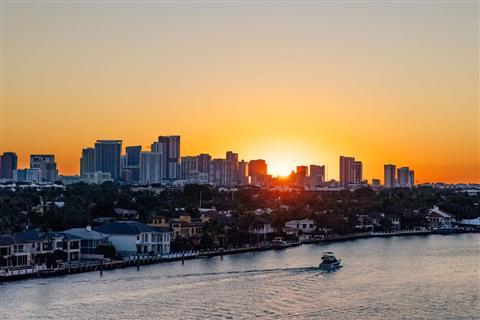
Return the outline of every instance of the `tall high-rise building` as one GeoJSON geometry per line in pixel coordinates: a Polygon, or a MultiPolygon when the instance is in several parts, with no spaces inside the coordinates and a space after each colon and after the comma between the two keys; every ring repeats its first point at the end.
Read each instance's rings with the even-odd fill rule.
{"type": "Polygon", "coordinates": [[[306,166],[297,166],[296,169],[296,183],[299,188],[301,188],[305,187],[306,182],[306,178],[308,175],[308,167],[306,166]]]}
{"type": "Polygon", "coordinates": [[[239,182],[237,182],[238,162],[238,154],[231,151],[227,151],[229,152],[226,152],[226,159],[228,163],[227,164],[229,168],[227,169],[230,171],[229,175],[230,177],[230,181],[228,181],[229,186],[230,185],[235,185],[239,182]]]}
{"type": "Polygon", "coordinates": [[[322,166],[318,165],[310,165],[309,178],[309,185],[313,187],[316,186],[320,185],[325,182],[325,167],[323,164],[322,166]]]}
{"type": "Polygon", "coordinates": [[[164,179],[170,181],[174,181],[180,179],[180,173],[181,169],[180,162],[180,136],[159,136],[158,141],[152,144],[152,152],[156,152],[160,153],[164,155],[163,173],[164,179]]]}
{"type": "Polygon", "coordinates": [[[341,185],[347,185],[354,182],[353,165],[355,158],[351,157],[340,156],[340,172],[339,176],[341,185]]]}
{"type": "Polygon", "coordinates": [[[13,179],[13,170],[17,170],[18,158],[15,152],[5,152],[0,157],[0,179],[13,179]]]}
{"type": "Polygon", "coordinates": [[[408,180],[409,187],[413,188],[415,185],[414,176],[414,172],[413,170],[409,170],[409,182],[408,180]]]}
{"type": "Polygon", "coordinates": [[[259,186],[265,186],[267,183],[268,178],[267,175],[267,165],[265,160],[261,159],[256,159],[258,160],[253,160],[249,161],[248,168],[248,172],[251,179],[251,184],[259,186]]]}
{"type": "Polygon", "coordinates": [[[41,181],[49,182],[53,182],[57,180],[58,174],[57,165],[55,161],[55,155],[30,155],[30,169],[40,169],[40,177],[41,181]]]}
{"type": "Polygon", "coordinates": [[[215,185],[220,186],[229,186],[231,179],[230,175],[231,173],[229,163],[226,159],[212,159],[210,162],[210,167],[209,182],[215,185]]]}
{"type": "Polygon", "coordinates": [[[397,184],[396,179],[396,166],[393,164],[385,164],[384,167],[384,187],[387,188],[394,188],[396,185],[397,184]]]}
{"type": "Polygon", "coordinates": [[[198,178],[198,172],[199,174],[198,168],[199,160],[198,156],[183,156],[185,157],[181,157],[181,179],[184,180],[190,180],[190,181],[199,179],[198,178]]]}
{"type": "Polygon", "coordinates": [[[127,146],[126,149],[125,160],[125,164],[122,169],[123,170],[127,172],[130,172],[131,181],[134,182],[139,182],[140,180],[140,155],[142,151],[142,147],[140,146],[127,146]]]}
{"type": "Polygon", "coordinates": [[[198,169],[199,173],[209,174],[210,170],[210,166],[211,156],[208,154],[200,154],[198,157],[198,169]]]}
{"type": "Polygon", "coordinates": [[[85,174],[95,172],[95,149],[93,148],[86,148],[82,149],[82,155],[80,161],[80,176],[85,176],[85,174]]]}
{"type": "Polygon", "coordinates": [[[363,171],[362,162],[360,161],[353,161],[353,183],[361,183],[363,179],[363,171]]]}
{"type": "Polygon", "coordinates": [[[95,171],[100,171],[106,173],[110,173],[111,177],[114,181],[119,181],[121,176],[120,166],[121,158],[122,140],[98,140],[95,144],[95,152],[94,156],[95,160],[95,171]]]}
{"type": "Polygon", "coordinates": [[[249,177],[248,170],[248,162],[242,160],[238,162],[237,181],[238,184],[241,185],[245,185],[249,184],[249,180],[248,175],[249,177]]]}
{"type": "Polygon", "coordinates": [[[402,167],[397,169],[397,185],[402,188],[409,187],[409,173],[410,171],[408,167],[402,167]]]}
{"type": "Polygon", "coordinates": [[[161,153],[153,152],[141,152],[139,159],[139,167],[140,173],[139,182],[142,184],[154,184],[161,183],[163,179],[162,160],[163,155],[161,153]]]}

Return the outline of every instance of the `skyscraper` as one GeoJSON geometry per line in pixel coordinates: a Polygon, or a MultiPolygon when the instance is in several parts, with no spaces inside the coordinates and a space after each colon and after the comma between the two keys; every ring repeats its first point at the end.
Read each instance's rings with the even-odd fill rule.
{"type": "Polygon", "coordinates": [[[161,166],[163,161],[162,160],[163,155],[161,153],[151,152],[141,152],[139,159],[139,167],[140,175],[139,182],[142,184],[154,184],[161,183],[163,179],[163,172],[161,166]]]}
{"type": "Polygon", "coordinates": [[[299,188],[301,188],[305,187],[306,182],[306,178],[308,174],[308,167],[306,166],[297,166],[296,169],[296,183],[299,188]]]}
{"type": "Polygon", "coordinates": [[[209,182],[217,186],[229,186],[230,184],[230,176],[229,178],[230,172],[230,168],[228,164],[229,162],[225,159],[212,159],[210,162],[210,167],[209,182]]]}
{"type": "Polygon", "coordinates": [[[398,186],[402,188],[409,187],[409,173],[410,171],[408,167],[402,167],[397,169],[397,182],[398,186]]]}
{"type": "Polygon", "coordinates": [[[229,152],[226,152],[226,159],[228,163],[227,164],[229,168],[227,169],[230,171],[229,176],[230,181],[228,181],[229,186],[230,185],[236,185],[237,183],[238,160],[238,154],[231,151],[227,151],[229,152]]]}
{"type": "Polygon", "coordinates": [[[362,162],[360,161],[353,161],[353,183],[361,183],[363,179],[363,171],[362,162]]]}
{"type": "Polygon", "coordinates": [[[30,169],[40,169],[40,177],[41,181],[49,182],[53,182],[57,180],[58,174],[57,166],[55,160],[55,155],[30,155],[30,169]]]}
{"type": "Polygon", "coordinates": [[[110,173],[111,177],[114,181],[120,181],[120,163],[122,144],[122,140],[98,140],[95,144],[95,151],[94,155],[95,161],[95,171],[99,171],[107,173],[110,173]]]}
{"type": "Polygon", "coordinates": [[[199,161],[198,156],[184,156],[186,157],[181,157],[181,179],[184,180],[197,180],[198,178],[198,172],[199,174],[198,167],[199,161]]]}
{"type": "Polygon", "coordinates": [[[248,167],[248,171],[249,175],[251,178],[251,183],[254,185],[261,186],[265,186],[267,183],[267,165],[265,160],[261,159],[256,159],[258,160],[253,160],[249,161],[248,167]]]}
{"type": "Polygon", "coordinates": [[[180,179],[180,136],[159,136],[158,141],[152,144],[152,152],[156,152],[160,153],[164,155],[163,173],[164,179],[170,181],[174,181],[180,179]]]}
{"type": "Polygon", "coordinates": [[[354,177],[353,172],[353,165],[354,159],[355,158],[351,157],[340,156],[340,172],[339,176],[340,180],[340,184],[344,186],[354,182],[353,177],[354,177]]]}
{"type": "Polygon", "coordinates": [[[249,182],[248,175],[249,177],[248,170],[248,162],[241,160],[238,164],[237,179],[237,183],[240,185],[247,185],[249,182]]]}
{"type": "Polygon", "coordinates": [[[18,158],[15,152],[5,152],[0,157],[0,179],[13,179],[13,171],[18,169],[17,168],[18,158]]]}
{"type": "Polygon", "coordinates": [[[95,172],[95,149],[93,148],[85,148],[83,149],[82,150],[82,155],[80,161],[80,175],[83,176],[88,173],[92,173],[95,172]]]}
{"type": "Polygon", "coordinates": [[[387,188],[394,188],[396,185],[396,166],[393,164],[385,164],[384,167],[384,187],[387,188]]]}
{"type": "Polygon", "coordinates": [[[409,182],[408,180],[409,187],[413,188],[415,185],[414,176],[414,172],[413,170],[409,170],[409,182]]]}
{"type": "Polygon", "coordinates": [[[200,173],[209,174],[210,169],[210,165],[211,157],[209,154],[200,154],[198,157],[198,170],[200,173]]]}
{"type": "Polygon", "coordinates": [[[123,169],[131,172],[131,176],[132,182],[138,182],[140,179],[140,155],[142,151],[142,147],[140,146],[129,146],[127,147],[126,148],[126,163],[123,169]]]}
{"type": "Polygon", "coordinates": [[[322,166],[318,165],[310,165],[309,180],[309,185],[313,187],[314,186],[316,186],[320,185],[325,182],[325,167],[323,164],[322,166]]]}

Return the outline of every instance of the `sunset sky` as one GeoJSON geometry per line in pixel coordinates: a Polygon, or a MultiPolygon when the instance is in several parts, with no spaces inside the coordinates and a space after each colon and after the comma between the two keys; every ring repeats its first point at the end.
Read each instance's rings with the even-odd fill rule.
{"type": "Polygon", "coordinates": [[[19,155],[20,167],[28,166],[30,153],[55,153],[61,174],[78,174],[81,147],[92,146],[96,139],[122,139],[125,145],[149,146],[159,135],[178,134],[182,137],[182,156],[206,152],[222,158],[227,150],[238,152],[240,159],[266,159],[273,174],[287,173],[298,164],[327,164],[329,178],[338,178],[338,156],[349,155],[364,161],[364,178],[383,178],[383,163],[393,163],[414,168],[417,182],[480,182],[479,99],[479,5],[477,1],[463,2],[322,2],[306,1],[258,2],[179,2],[39,1],[4,1],[2,5],[2,76],[1,151],[15,151],[19,155]]]}

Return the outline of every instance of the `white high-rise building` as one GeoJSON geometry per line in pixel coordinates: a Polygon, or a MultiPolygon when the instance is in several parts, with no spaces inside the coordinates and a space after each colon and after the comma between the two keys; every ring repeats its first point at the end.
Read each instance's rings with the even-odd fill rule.
{"type": "Polygon", "coordinates": [[[180,152],[180,136],[160,136],[157,142],[152,143],[152,152],[161,153],[164,157],[163,164],[162,162],[163,179],[168,181],[172,181],[179,180],[181,177],[180,152]]]}
{"type": "Polygon", "coordinates": [[[148,184],[161,183],[163,179],[163,174],[162,165],[164,156],[160,153],[156,152],[140,152],[140,184],[148,184]]]}

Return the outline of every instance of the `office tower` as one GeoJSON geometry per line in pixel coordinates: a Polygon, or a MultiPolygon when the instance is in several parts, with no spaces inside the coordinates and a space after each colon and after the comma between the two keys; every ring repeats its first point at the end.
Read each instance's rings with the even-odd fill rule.
{"type": "Polygon", "coordinates": [[[267,165],[264,159],[259,159],[257,160],[253,160],[249,161],[248,168],[248,172],[251,179],[251,184],[259,186],[265,186],[267,183],[267,165]]]}
{"type": "Polygon", "coordinates": [[[165,156],[160,153],[154,152],[140,152],[139,162],[140,176],[139,182],[142,184],[154,184],[161,183],[164,177],[163,178],[162,162],[163,164],[162,158],[165,156]]]}
{"type": "Polygon", "coordinates": [[[198,157],[198,170],[200,173],[209,174],[210,170],[210,166],[211,156],[208,154],[200,154],[198,157]]]}
{"type": "Polygon", "coordinates": [[[82,155],[80,161],[80,176],[83,176],[88,173],[92,173],[95,172],[95,149],[93,148],[85,148],[83,149],[82,150],[82,155]]]}
{"type": "Polygon", "coordinates": [[[246,161],[242,160],[238,163],[237,179],[237,183],[240,185],[245,185],[249,184],[248,173],[248,164],[246,161]]]}
{"type": "Polygon", "coordinates": [[[353,183],[353,165],[354,159],[355,158],[351,157],[340,156],[340,173],[339,177],[340,181],[340,184],[345,186],[351,183],[353,183]]]}
{"type": "Polygon", "coordinates": [[[0,157],[0,179],[13,179],[13,170],[17,170],[18,158],[15,152],[5,152],[0,157]]]}
{"type": "Polygon", "coordinates": [[[156,152],[160,153],[164,155],[164,162],[162,166],[164,180],[173,181],[180,179],[180,136],[160,136],[157,143],[152,144],[152,152],[156,152]]]}
{"type": "Polygon", "coordinates": [[[95,144],[95,151],[94,155],[95,161],[95,171],[100,171],[106,173],[110,173],[111,177],[114,181],[119,181],[121,172],[120,169],[121,158],[122,140],[98,140],[95,144]]]}
{"type": "Polygon", "coordinates": [[[184,156],[186,157],[181,157],[181,179],[184,180],[190,180],[190,181],[199,179],[198,178],[198,172],[199,174],[198,168],[199,160],[198,156],[184,156]]]}
{"type": "Polygon", "coordinates": [[[409,174],[408,185],[410,188],[413,188],[415,184],[414,177],[414,172],[413,170],[409,170],[409,174]]]}
{"type": "Polygon", "coordinates": [[[361,183],[363,179],[363,175],[362,162],[360,161],[353,161],[353,183],[361,183]]]}
{"type": "Polygon", "coordinates": [[[230,180],[229,174],[230,176],[230,170],[229,162],[225,159],[212,159],[210,162],[209,182],[217,186],[229,186],[230,180]]]}
{"type": "Polygon", "coordinates": [[[310,165],[309,178],[309,185],[312,187],[320,185],[324,183],[325,181],[325,167],[323,164],[322,166],[318,165],[310,165]]]}
{"type": "Polygon", "coordinates": [[[408,167],[402,167],[398,169],[397,170],[397,182],[398,186],[402,188],[409,187],[409,173],[410,171],[408,167]]]}
{"type": "Polygon", "coordinates": [[[384,187],[387,188],[392,188],[396,187],[397,182],[396,181],[396,166],[393,164],[385,164],[384,167],[384,187]]]}
{"type": "Polygon", "coordinates": [[[55,160],[55,155],[30,155],[30,169],[40,169],[40,180],[46,182],[53,182],[57,180],[58,174],[57,166],[55,160]]]}
{"type": "MultiPolygon", "coordinates": [[[[126,149],[126,158],[125,165],[123,168],[125,172],[125,177],[126,179],[130,174],[131,182],[139,182],[140,178],[140,155],[142,151],[142,146],[127,146],[126,149]],[[129,173],[126,172],[131,172],[129,173]]],[[[127,182],[129,182],[125,179],[122,179],[127,182]]]]}
{"type": "Polygon", "coordinates": [[[238,154],[231,151],[227,151],[229,152],[226,152],[226,159],[228,163],[227,165],[229,166],[228,170],[230,171],[229,176],[230,181],[228,181],[229,186],[230,185],[234,185],[238,184],[237,180],[238,164],[238,154]]]}
{"type": "Polygon", "coordinates": [[[304,188],[306,183],[306,178],[308,175],[308,167],[306,166],[297,166],[296,169],[296,183],[299,188],[304,188]]]}
{"type": "Polygon", "coordinates": [[[142,149],[142,147],[140,146],[127,146],[126,149],[126,166],[130,167],[131,166],[138,166],[140,162],[140,156],[142,149]]]}

